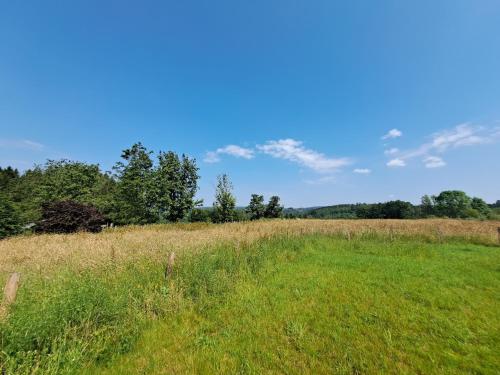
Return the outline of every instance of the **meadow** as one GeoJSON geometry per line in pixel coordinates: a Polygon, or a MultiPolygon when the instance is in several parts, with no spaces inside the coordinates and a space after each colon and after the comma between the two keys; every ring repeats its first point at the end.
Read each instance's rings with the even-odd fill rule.
{"type": "Polygon", "coordinates": [[[105,373],[199,374],[295,374],[462,373],[495,374],[500,371],[500,250],[497,230],[500,222],[431,219],[427,220],[276,220],[218,225],[208,224],[186,224],[131,226],[107,230],[99,234],[20,236],[0,241],[0,275],[3,283],[11,272],[21,272],[21,285],[16,302],[5,313],[1,320],[0,363],[7,374],[105,373]],[[177,255],[173,272],[165,278],[166,260],[173,251],[177,255]]]}

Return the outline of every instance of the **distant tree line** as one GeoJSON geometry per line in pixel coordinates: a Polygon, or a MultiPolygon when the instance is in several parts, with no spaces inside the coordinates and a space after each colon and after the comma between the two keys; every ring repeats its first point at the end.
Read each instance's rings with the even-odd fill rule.
{"type": "Polygon", "coordinates": [[[352,204],[344,204],[332,206],[298,210],[292,209],[285,209],[284,216],[288,218],[357,219],[411,219],[437,217],[458,218],[465,219],[469,218],[480,219],[496,219],[500,217],[500,200],[490,206],[480,198],[467,196],[467,194],[461,191],[444,191],[436,196],[423,195],[420,206],[411,204],[413,203],[397,200],[382,203],[368,204],[364,203],[352,204]]]}

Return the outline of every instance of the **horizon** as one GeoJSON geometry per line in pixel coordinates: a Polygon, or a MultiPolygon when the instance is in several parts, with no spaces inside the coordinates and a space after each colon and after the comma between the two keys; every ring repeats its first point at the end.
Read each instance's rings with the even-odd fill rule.
{"type": "Polygon", "coordinates": [[[198,196],[210,207],[218,174],[229,174],[239,206],[247,204],[252,193],[280,196],[286,208],[301,208],[396,200],[418,203],[422,195],[457,189],[492,203],[499,199],[500,179],[498,164],[500,157],[500,45],[497,40],[500,33],[500,3],[491,0],[469,1],[398,3],[386,0],[375,4],[356,2],[347,4],[327,1],[286,3],[281,1],[246,3],[223,1],[216,4],[199,1],[190,4],[145,2],[107,3],[88,1],[5,4],[0,21],[0,166],[25,170],[48,159],[65,159],[97,164],[106,172],[120,159],[121,151],[139,141],[154,152],[171,150],[197,158],[201,176],[198,196]]]}

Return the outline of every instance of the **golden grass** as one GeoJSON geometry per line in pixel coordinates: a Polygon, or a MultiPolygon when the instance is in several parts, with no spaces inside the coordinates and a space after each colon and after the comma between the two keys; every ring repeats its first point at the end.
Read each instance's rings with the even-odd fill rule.
{"type": "Polygon", "coordinates": [[[500,225],[500,221],[473,221],[442,219],[429,219],[427,220],[281,220],[235,223],[220,225],[198,224],[173,224],[123,227],[107,230],[99,234],[81,233],[66,235],[44,235],[20,236],[0,241],[0,280],[4,281],[10,272],[20,272],[26,274],[37,273],[49,275],[54,271],[62,268],[81,269],[97,267],[111,262],[119,265],[138,257],[147,257],[165,262],[169,253],[173,251],[182,256],[185,252],[202,251],[218,242],[225,241],[238,243],[249,242],[276,234],[296,235],[317,233],[330,234],[338,233],[348,237],[373,233],[385,234],[389,236],[408,235],[423,236],[441,241],[447,237],[460,237],[488,244],[497,244],[497,229],[500,225]]]}

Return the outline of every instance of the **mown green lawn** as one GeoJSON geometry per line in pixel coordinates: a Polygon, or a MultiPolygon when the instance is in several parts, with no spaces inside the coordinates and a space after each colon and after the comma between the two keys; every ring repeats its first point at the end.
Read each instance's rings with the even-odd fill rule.
{"type": "Polygon", "coordinates": [[[458,242],[443,244],[429,243],[415,239],[398,239],[394,241],[382,238],[348,240],[323,236],[309,236],[301,239],[276,240],[261,244],[259,250],[246,249],[241,251],[256,251],[252,259],[239,262],[239,252],[207,255],[177,274],[174,281],[180,285],[182,303],[178,310],[149,325],[128,353],[117,356],[108,364],[86,368],[87,373],[132,374],[377,374],[385,373],[438,374],[448,373],[500,374],[500,248],[458,242]],[[191,280],[183,284],[182,278],[191,280]]]}

